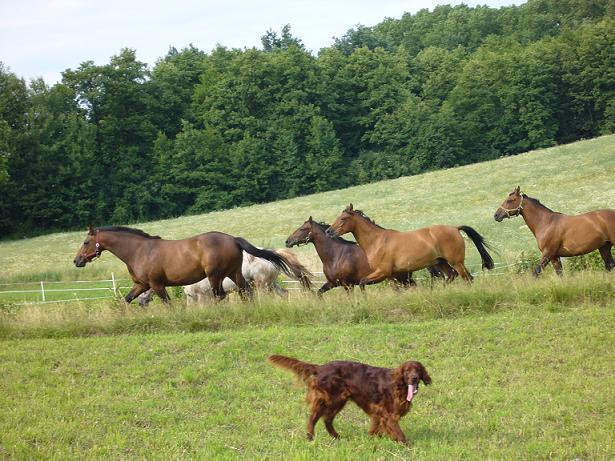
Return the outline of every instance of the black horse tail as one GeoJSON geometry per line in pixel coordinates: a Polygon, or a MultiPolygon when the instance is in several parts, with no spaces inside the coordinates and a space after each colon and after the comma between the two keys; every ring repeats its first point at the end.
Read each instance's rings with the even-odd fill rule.
{"type": "Polygon", "coordinates": [[[254,246],[244,239],[240,237],[235,237],[235,241],[242,250],[252,255],[266,260],[272,263],[277,268],[289,277],[293,277],[294,275],[290,269],[287,260],[273,251],[265,249],[260,249],[254,246]]]}
{"type": "Polygon", "coordinates": [[[463,226],[458,226],[458,230],[465,232],[468,237],[473,241],[478,251],[481,256],[483,269],[494,269],[494,263],[492,258],[487,251],[487,248],[491,248],[485,241],[483,237],[474,229],[471,227],[461,225],[463,226]]]}

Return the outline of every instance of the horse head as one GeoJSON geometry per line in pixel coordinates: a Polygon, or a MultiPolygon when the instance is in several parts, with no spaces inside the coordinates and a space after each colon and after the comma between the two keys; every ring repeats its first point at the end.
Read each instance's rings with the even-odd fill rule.
{"type": "Polygon", "coordinates": [[[352,219],[355,215],[352,203],[350,203],[337,218],[331,226],[327,230],[326,232],[329,237],[335,237],[340,236],[352,231],[352,219]]]}
{"type": "Polygon", "coordinates": [[[89,225],[87,235],[79,249],[76,256],[73,261],[76,267],[84,267],[86,263],[90,262],[95,258],[99,256],[102,251],[98,236],[98,230],[89,225]]]}
{"type": "Polygon", "coordinates": [[[517,186],[513,191],[509,193],[507,197],[496,211],[494,215],[494,219],[498,222],[501,222],[503,219],[513,217],[519,215],[523,209],[523,205],[524,195],[520,190],[520,186],[517,186]]]}
{"type": "Polygon", "coordinates": [[[312,227],[313,221],[311,215],[307,220],[288,237],[285,243],[286,247],[290,248],[294,246],[298,246],[307,244],[313,242],[312,237],[312,227]]]}

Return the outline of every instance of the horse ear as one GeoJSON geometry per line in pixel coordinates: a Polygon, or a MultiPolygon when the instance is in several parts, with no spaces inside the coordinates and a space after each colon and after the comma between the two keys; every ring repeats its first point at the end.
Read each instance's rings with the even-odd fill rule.
{"type": "Polygon", "coordinates": [[[518,195],[520,192],[520,186],[517,186],[515,190],[515,191],[518,195]]]}
{"type": "Polygon", "coordinates": [[[351,202],[347,208],[348,210],[352,211],[353,209],[353,205],[351,202]]]}
{"type": "Polygon", "coordinates": [[[311,223],[312,223],[313,219],[312,220],[312,216],[309,216],[308,222],[311,223]]]}
{"type": "Polygon", "coordinates": [[[88,234],[93,235],[95,234],[95,232],[91,224],[88,224],[88,234]]]}

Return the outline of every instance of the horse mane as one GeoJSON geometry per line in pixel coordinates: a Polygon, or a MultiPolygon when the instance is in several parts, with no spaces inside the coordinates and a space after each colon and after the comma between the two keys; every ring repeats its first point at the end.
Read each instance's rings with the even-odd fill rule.
{"type": "MultiPolygon", "coordinates": [[[[351,245],[358,245],[356,242],[347,240],[339,236],[334,236],[336,237],[332,237],[332,239],[341,243],[351,245]]],[[[330,227],[330,224],[324,222],[320,222],[312,221],[316,224],[324,231],[322,232],[326,231],[326,229],[330,227]]]]}
{"type": "Polygon", "coordinates": [[[536,205],[552,213],[557,213],[540,202],[538,199],[530,197],[523,193],[522,195],[524,199],[526,199],[530,200],[536,205]]]}
{"type": "Polygon", "coordinates": [[[119,232],[123,232],[128,233],[149,239],[162,239],[158,236],[153,236],[139,229],[132,228],[121,226],[107,226],[103,227],[96,228],[100,231],[119,232]]]}
{"type": "Polygon", "coordinates": [[[357,214],[380,229],[384,229],[383,227],[378,224],[372,219],[367,216],[362,210],[361,210],[356,209],[352,211],[357,214]]]}

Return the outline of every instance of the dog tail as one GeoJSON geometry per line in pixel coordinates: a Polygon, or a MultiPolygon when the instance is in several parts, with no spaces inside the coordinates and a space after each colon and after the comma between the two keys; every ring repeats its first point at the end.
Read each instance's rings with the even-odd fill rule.
{"type": "Polygon", "coordinates": [[[305,362],[292,358],[279,355],[271,355],[267,360],[275,366],[289,370],[296,374],[298,378],[302,379],[305,382],[316,373],[318,365],[305,362]]]}

